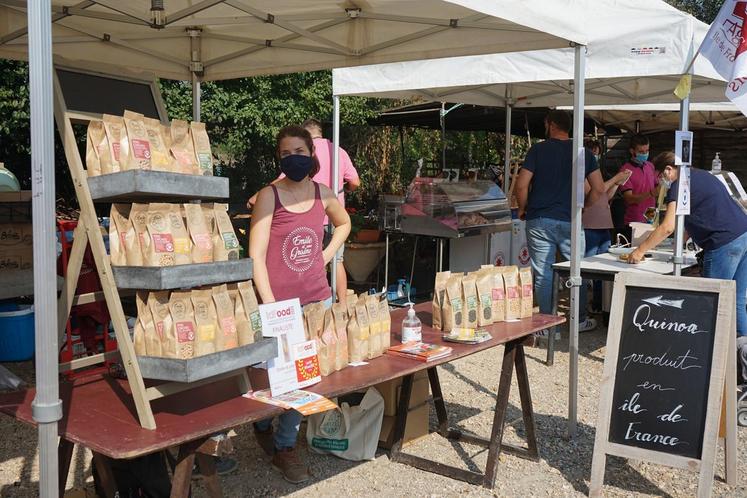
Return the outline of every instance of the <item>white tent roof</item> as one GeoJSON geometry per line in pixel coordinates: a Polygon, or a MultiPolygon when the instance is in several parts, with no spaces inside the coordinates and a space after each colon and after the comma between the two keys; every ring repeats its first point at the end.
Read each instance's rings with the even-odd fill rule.
{"type": "MultiPolygon", "coordinates": [[[[586,80],[586,104],[617,104],[675,102],[672,92],[688,64],[692,38],[696,48],[708,29],[707,25],[659,0],[579,0],[575,3],[587,13],[582,26],[589,41],[586,80]]],[[[573,104],[572,84],[573,76],[573,50],[568,48],[530,52],[453,58],[340,69],[333,71],[334,93],[340,95],[350,94],[394,98],[414,98],[485,105],[504,105],[508,85],[516,107],[548,107],[573,104]]],[[[719,102],[724,100],[725,83],[708,62],[699,57],[696,62],[691,101],[719,102]]]]}
{"type": "MultiPolygon", "coordinates": [[[[610,125],[630,131],[634,131],[638,123],[641,133],[652,133],[679,129],[679,104],[640,104],[636,105],[589,106],[585,107],[585,114],[601,124],[610,125]]],[[[689,129],[694,130],[711,129],[715,130],[738,131],[747,130],[747,119],[732,102],[719,102],[717,103],[698,103],[690,104],[689,123],[689,129]]],[[[571,109],[562,105],[560,108],[571,109]]]]}
{"type": "MultiPolygon", "coordinates": [[[[565,47],[572,41],[584,43],[572,0],[504,0],[500,2],[482,0],[166,0],[165,21],[155,30],[150,0],[53,0],[53,50],[57,61],[73,66],[152,72],[162,77],[186,80],[191,78],[190,68],[201,69],[193,61],[201,62],[206,80],[224,79],[262,74],[282,73],[397,61],[565,47]],[[199,35],[194,46],[190,33],[199,35]]],[[[26,0],[0,0],[0,58],[27,59],[26,0]]]]}

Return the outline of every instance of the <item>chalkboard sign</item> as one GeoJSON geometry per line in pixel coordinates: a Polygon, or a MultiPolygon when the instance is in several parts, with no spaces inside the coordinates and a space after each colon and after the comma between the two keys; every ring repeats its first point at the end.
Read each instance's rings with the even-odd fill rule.
{"type": "MultiPolygon", "coordinates": [[[[712,484],[715,453],[725,381],[728,394],[735,382],[736,354],[735,285],[733,281],[648,275],[641,273],[621,273],[616,276],[608,336],[603,380],[600,386],[600,398],[589,496],[600,496],[607,454],[616,455],[700,472],[698,496],[709,496],[712,484]]],[[[736,397],[727,394],[727,412],[734,411],[733,426],[727,429],[727,474],[733,466],[729,462],[736,452],[736,397]]]]}
{"type": "Polygon", "coordinates": [[[664,290],[656,288],[628,287],[624,301],[608,440],[615,443],[700,459],[708,396],[719,297],[718,293],[664,290]]]}

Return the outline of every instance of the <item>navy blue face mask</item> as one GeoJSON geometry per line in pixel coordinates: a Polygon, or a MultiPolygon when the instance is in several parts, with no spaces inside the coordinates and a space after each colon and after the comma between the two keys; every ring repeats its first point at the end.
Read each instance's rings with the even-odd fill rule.
{"type": "Polygon", "coordinates": [[[299,182],[308,176],[313,166],[313,157],[302,155],[290,155],[280,159],[280,169],[287,177],[293,181],[299,182]]]}

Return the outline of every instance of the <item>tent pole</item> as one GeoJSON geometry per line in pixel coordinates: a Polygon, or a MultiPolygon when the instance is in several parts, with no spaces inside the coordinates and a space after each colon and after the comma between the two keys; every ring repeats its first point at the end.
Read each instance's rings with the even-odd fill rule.
{"type": "Polygon", "coordinates": [[[192,119],[197,122],[201,121],[201,84],[199,79],[196,73],[192,73],[192,119]]]}
{"type": "MultiPolygon", "coordinates": [[[[505,117],[506,121],[505,126],[505,141],[504,164],[504,182],[503,189],[506,194],[509,192],[511,179],[511,155],[512,151],[511,142],[512,133],[511,128],[513,101],[511,94],[511,85],[507,85],[505,95],[505,117]]],[[[511,203],[511,199],[508,198],[509,204],[511,203]]]]}
{"type": "Polygon", "coordinates": [[[571,229],[570,293],[571,297],[570,307],[569,378],[568,438],[572,438],[576,435],[577,423],[578,357],[579,303],[581,285],[580,270],[582,239],[583,235],[581,223],[584,200],[585,152],[583,147],[584,115],[585,74],[586,62],[586,47],[581,45],[575,45],[574,84],[573,148],[572,216],[571,229]]]}
{"type": "MultiPolygon", "coordinates": [[[[676,219],[675,238],[673,264],[673,275],[677,276],[681,276],[682,265],[683,261],[684,225],[684,215],[677,215],[676,219]]],[[[679,129],[685,131],[689,131],[689,116],[690,94],[688,93],[687,97],[680,102],[680,118],[679,129]]],[[[686,170],[690,165],[680,167],[680,177],[687,173],[686,170]]],[[[693,73],[693,65],[691,65],[689,71],[692,76],[693,73]]],[[[690,52],[694,50],[691,42],[690,52]]],[[[676,194],[679,196],[679,192],[676,194]]]]}
{"type": "MultiPolygon", "coordinates": [[[[333,151],[332,174],[331,182],[330,186],[335,194],[338,195],[339,183],[339,143],[340,119],[339,96],[333,94],[333,151]]],[[[337,255],[335,255],[330,266],[331,270],[331,279],[332,301],[336,301],[337,262],[337,255]]],[[[332,231],[335,229],[329,224],[332,231]]]]}
{"type": "Polygon", "coordinates": [[[442,170],[446,169],[446,127],[445,118],[446,114],[445,107],[445,103],[443,102],[441,103],[440,118],[441,133],[442,149],[442,170]]]}
{"type": "Polygon", "coordinates": [[[41,0],[28,3],[29,74],[30,78],[32,184],[34,286],[36,377],[37,391],[32,406],[33,419],[38,423],[39,441],[39,464],[40,468],[39,497],[48,498],[58,497],[58,454],[57,450],[58,422],[62,417],[62,403],[59,397],[58,370],[57,302],[56,286],[48,283],[56,281],[55,190],[52,37],[50,0],[41,0]]]}

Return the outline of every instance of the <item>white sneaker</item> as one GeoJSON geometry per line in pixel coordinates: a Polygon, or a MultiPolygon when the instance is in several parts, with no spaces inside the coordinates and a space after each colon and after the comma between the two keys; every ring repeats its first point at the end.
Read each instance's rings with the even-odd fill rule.
{"type": "Polygon", "coordinates": [[[591,318],[587,318],[584,322],[580,322],[579,325],[579,333],[588,332],[588,331],[592,331],[597,328],[597,323],[595,319],[591,318]]]}
{"type": "MultiPolygon", "coordinates": [[[[544,330],[537,332],[534,333],[535,337],[544,339],[548,339],[549,337],[549,329],[544,329],[544,330]]],[[[556,340],[560,340],[561,336],[560,332],[556,330],[554,339],[556,340]]]]}

